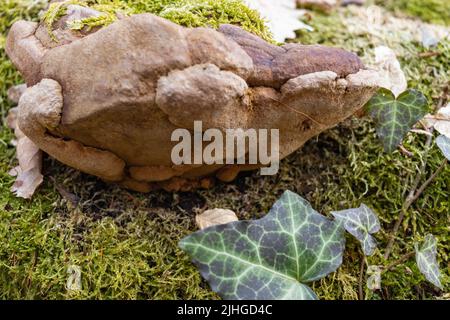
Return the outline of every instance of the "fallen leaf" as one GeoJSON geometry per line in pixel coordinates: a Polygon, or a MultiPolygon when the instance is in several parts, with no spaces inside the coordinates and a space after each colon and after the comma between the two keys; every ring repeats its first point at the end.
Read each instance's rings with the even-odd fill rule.
{"type": "Polygon", "coordinates": [[[197,225],[200,229],[204,229],[212,226],[229,223],[235,221],[239,221],[236,215],[232,210],[224,209],[217,208],[215,209],[207,210],[201,214],[197,215],[195,219],[197,225]]]}
{"type": "Polygon", "coordinates": [[[391,49],[385,46],[380,46],[375,48],[375,63],[374,68],[378,71],[380,80],[379,86],[387,89],[393,92],[396,97],[407,89],[407,81],[405,76],[397,59],[395,52],[391,49]]]}
{"type": "Polygon", "coordinates": [[[278,42],[283,42],[288,38],[296,38],[295,30],[305,29],[311,31],[315,30],[312,27],[300,21],[300,17],[304,16],[305,11],[296,9],[295,0],[279,0],[275,1],[271,0],[245,0],[245,3],[251,8],[258,11],[263,18],[266,19],[267,24],[273,35],[274,39],[278,42]]]}
{"type": "Polygon", "coordinates": [[[11,189],[11,191],[17,196],[27,199],[31,198],[37,188],[43,182],[43,175],[41,174],[42,162],[42,151],[18,128],[16,119],[17,115],[17,107],[10,109],[7,119],[7,123],[10,128],[14,130],[16,138],[16,158],[18,159],[19,165],[12,169],[9,173],[17,178],[11,189]]]}
{"type": "Polygon", "coordinates": [[[427,234],[424,241],[420,247],[417,243],[415,244],[416,258],[417,265],[420,271],[425,277],[428,281],[432,283],[439,288],[442,289],[442,285],[440,281],[441,276],[439,268],[436,257],[437,253],[436,238],[431,234],[427,234]]]}
{"type": "Polygon", "coordinates": [[[368,278],[367,279],[367,288],[373,291],[382,289],[381,288],[381,270],[380,266],[374,265],[369,265],[367,269],[367,274],[368,278]]]}
{"type": "Polygon", "coordinates": [[[66,284],[66,289],[69,291],[78,291],[82,290],[81,273],[81,269],[79,266],[75,265],[70,265],[67,270],[68,276],[66,284]]]}
{"type": "Polygon", "coordinates": [[[421,36],[422,44],[426,49],[436,46],[440,41],[440,40],[432,31],[429,27],[425,26],[424,25],[421,29],[421,36]]]}
{"type": "Polygon", "coordinates": [[[449,138],[450,138],[450,104],[447,105],[447,106],[439,109],[438,111],[435,115],[431,115],[429,114],[426,116],[424,121],[426,126],[429,128],[434,127],[440,134],[444,135],[449,138]]]}
{"type": "Polygon", "coordinates": [[[450,138],[446,136],[442,135],[440,135],[440,136],[436,138],[436,143],[444,155],[449,161],[450,159],[450,138]]]}

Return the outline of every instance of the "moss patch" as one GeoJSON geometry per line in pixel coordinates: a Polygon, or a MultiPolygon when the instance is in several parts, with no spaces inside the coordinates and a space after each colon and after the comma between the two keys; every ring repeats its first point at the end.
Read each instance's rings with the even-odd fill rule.
{"type": "Polygon", "coordinates": [[[100,11],[102,15],[75,21],[68,26],[77,31],[83,28],[89,28],[106,26],[115,21],[118,15],[129,15],[141,13],[152,13],[178,24],[188,27],[202,27],[206,26],[214,28],[218,28],[221,24],[234,24],[267,40],[272,41],[271,34],[265,25],[263,20],[256,11],[250,9],[239,0],[223,0],[219,1],[211,0],[127,0],[123,1],[113,0],[70,0],[62,2],[52,3],[43,18],[49,29],[50,34],[54,22],[66,13],[67,6],[71,4],[75,4],[88,7],[100,11]]]}
{"type": "MultiPolygon", "coordinates": [[[[326,177],[326,182],[321,182],[316,185],[310,199],[325,212],[338,208],[356,207],[363,202],[376,210],[382,222],[382,234],[377,236],[380,249],[386,246],[387,234],[392,228],[401,211],[402,205],[424,158],[424,137],[416,134],[409,134],[404,142],[404,147],[412,152],[412,156],[408,157],[396,151],[392,155],[384,154],[376,137],[374,128],[369,119],[353,119],[319,136],[318,142],[328,142],[332,148],[337,148],[340,160],[326,169],[331,172],[319,174],[321,179],[326,177]]],[[[427,97],[430,103],[430,112],[438,105],[445,105],[449,98],[448,94],[450,74],[450,41],[444,40],[433,50],[434,55],[426,57],[427,50],[419,42],[412,38],[407,41],[399,34],[388,29],[385,34],[376,32],[376,36],[360,27],[357,32],[336,32],[336,30],[348,30],[351,25],[364,25],[365,14],[358,22],[358,11],[366,9],[342,9],[330,16],[315,14],[310,23],[315,28],[315,32],[300,32],[296,41],[308,44],[318,43],[337,46],[357,53],[369,65],[373,59],[373,50],[376,45],[387,45],[395,50],[408,80],[409,87],[421,90],[427,97]]],[[[450,238],[447,225],[450,218],[450,167],[448,166],[408,211],[395,245],[394,254],[389,263],[405,254],[414,250],[413,241],[421,239],[427,233],[434,233],[439,239],[439,260],[444,276],[444,286],[449,287],[450,238]]],[[[440,294],[433,286],[425,283],[416,266],[413,258],[382,275],[383,291],[373,293],[366,290],[366,298],[415,299],[427,298],[440,294]]],[[[358,245],[350,238],[350,249],[342,267],[334,277],[335,283],[329,279],[322,280],[321,286],[315,287],[323,296],[334,298],[335,291],[344,291],[347,285],[347,297],[356,296],[358,279],[358,265],[361,259],[358,251],[358,245]]],[[[443,160],[443,156],[435,145],[427,157],[428,162],[425,179],[435,171],[443,160]]],[[[387,265],[380,251],[373,256],[367,259],[370,265],[387,265]]],[[[381,11],[384,20],[395,19],[389,12],[381,11]]],[[[309,144],[302,151],[307,151],[309,144]]],[[[335,154],[329,156],[330,161],[335,154]]]]}

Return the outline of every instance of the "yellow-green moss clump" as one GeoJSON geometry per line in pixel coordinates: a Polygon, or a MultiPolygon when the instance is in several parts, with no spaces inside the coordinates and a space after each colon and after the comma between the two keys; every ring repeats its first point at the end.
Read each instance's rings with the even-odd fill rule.
{"type": "Polygon", "coordinates": [[[242,28],[259,36],[269,41],[272,41],[271,35],[263,20],[257,12],[249,8],[240,0],[127,0],[123,1],[115,0],[68,0],[68,1],[52,3],[43,18],[51,34],[53,23],[65,14],[68,5],[75,4],[91,8],[101,12],[101,16],[88,18],[71,22],[70,28],[76,30],[87,28],[106,26],[115,21],[119,15],[123,15],[127,16],[140,13],[152,13],[178,24],[188,27],[197,27],[206,26],[214,28],[218,28],[221,24],[232,24],[241,26],[242,28]]]}

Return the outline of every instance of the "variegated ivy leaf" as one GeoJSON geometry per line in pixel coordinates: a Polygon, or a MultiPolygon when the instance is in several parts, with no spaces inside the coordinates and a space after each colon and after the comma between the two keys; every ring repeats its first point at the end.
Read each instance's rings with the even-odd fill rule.
{"type": "Polygon", "coordinates": [[[180,243],[180,247],[190,255],[202,275],[209,283],[212,289],[225,299],[315,299],[316,295],[305,283],[317,280],[336,270],[340,266],[345,243],[344,230],[339,222],[330,220],[315,211],[308,202],[295,193],[286,191],[264,218],[252,221],[239,221],[207,228],[187,236],[180,243]]]}
{"type": "Polygon", "coordinates": [[[343,222],[343,225],[346,230],[360,241],[365,255],[369,256],[373,254],[377,244],[371,235],[372,234],[378,232],[380,229],[380,223],[378,218],[374,212],[370,208],[363,204],[358,208],[356,208],[339,211],[334,211],[330,213],[335,217],[335,219],[343,222]]]}
{"type": "Polygon", "coordinates": [[[377,93],[366,105],[366,109],[377,123],[377,133],[383,144],[386,152],[393,152],[402,141],[404,137],[414,124],[419,120],[424,117],[427,111],[427,100],[421,92],[414,90],[408,90],[400,94],[397,99],[392,92],[386,89],[382,88],[377,93]]]}
{"type": "Polygon", "coordinates": [[[440,280],[441,276],[438,264],[436,259],[437,253],[436,238],[431,234],[427,234],[421,248],[416,242],[415,246],[417,266],[426,279],[442,290],[442,286],[440,280]]]}
{"type": "Polygon", "coordinates": [[[444,155],[449,161],[450,159],[450,138],[446,136],[442,135],[441,135],[436,138],[436,143],[444,155]]]}

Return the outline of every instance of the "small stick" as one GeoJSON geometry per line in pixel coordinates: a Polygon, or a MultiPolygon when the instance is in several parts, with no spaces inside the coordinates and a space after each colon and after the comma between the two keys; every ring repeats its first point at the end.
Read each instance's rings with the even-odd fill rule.
{"type": "Polygon", "coordinates": [[[441,53],[434,51],[430,51],[428,52],[424,52],[419,54],[419,57],[422,58],[427,58],[437,56],[441,55],[439,54],[441,53]]]}
{"type": "Polygon", "coordinates": [[[399,148],[400,152],[406,156],[408,157],[412,157],[413,155],[413,153],[405,148],[403,145],[400,145],[399,148]]]}
{"type": "Polygon", "coordinates": [[[359,300],[364,300],[363,283],[364,270],[365,262],[365,257],[363,253],[363,257],[361,261],[360,271],[359,280],[359,300]]]}
{"type": "Polygon", "coordinates": [[[436,177],[439,173],[443,170],[447,163],[447,159],[444,159],[439,167],[430,177],[430,178],[425,181],[417,191],[413,198],[410,199],[411,203],[412,203],[418,199],[418,198],[428,186],[436,177]]]}
{"type": "Polygon", "coordinates": [[[404,255],[394,262],[383,268],[383,269],[381,272],[383,273],[392,269],[398,265],[408,260],[415,255],[415,252],[410,252],[404,255]]]}
{"type": "Polygon", "coordinates": [[[450,119],[439,116],[425,116],[424,119],[433,120],[446,121],[450,122],[450,119]]]}
{"type": "Polygon", "coordinates": [[[431,135],[432,136],[434,135],[428,131],[419,129],[413,129],[409,131],[416,133],[421,134],[423,134],[429,136],[431,135]]]}

